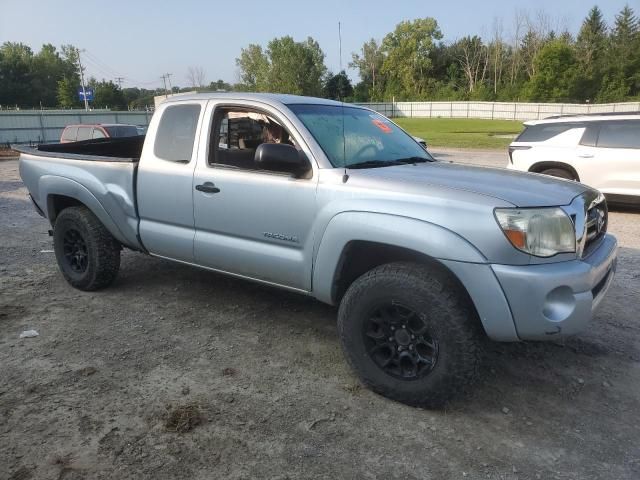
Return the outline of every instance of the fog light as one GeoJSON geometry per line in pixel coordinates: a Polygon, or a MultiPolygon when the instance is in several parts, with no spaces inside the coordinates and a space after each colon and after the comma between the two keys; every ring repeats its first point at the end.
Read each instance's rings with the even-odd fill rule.
{"type": "Polygon", "coordinates": [[[547,294],[543,310],[543,315],[549,320],[553,322],[559,322],[565,320],[574,312],[576,304],[576,299],[570,287],[566,286],[562,286],[554,289],[547,294]]]}

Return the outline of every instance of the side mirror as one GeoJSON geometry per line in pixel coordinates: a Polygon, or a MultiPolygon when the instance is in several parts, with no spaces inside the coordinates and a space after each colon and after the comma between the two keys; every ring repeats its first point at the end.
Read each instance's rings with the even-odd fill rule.
{"type": "Polygon", "coordinates": [[[303,152],[288,144],[262,143],[256,150],[254,158],[255,165],[260,169],[274,171],[291,173],[294,177],[303,177],[310,169],[309,161],[303,152]]]}

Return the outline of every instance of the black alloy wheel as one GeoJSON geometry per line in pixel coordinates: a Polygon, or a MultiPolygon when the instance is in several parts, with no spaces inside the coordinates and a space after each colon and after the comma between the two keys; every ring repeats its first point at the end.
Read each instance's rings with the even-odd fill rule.
{"type": "Polygon", "coordinates": [[[398,303],[392,303],[375,309],[364,325],[363,333],[366,349],[368,354],[378,367],[391,376],[404,380],[412,380],[421,378],[429,374],[435,366],[438,358],[438,342],[430,336],[423,316],[398,303]]]}
{"type": "Polygon", "coordinates": [[[82,235],[76,229],[69,229],[64,233],[63,242],[63,247],[64,257],[70,269],[76,273],[82,273],[86,271],[88,264],[88,255],[86,242],[82,235]]]}

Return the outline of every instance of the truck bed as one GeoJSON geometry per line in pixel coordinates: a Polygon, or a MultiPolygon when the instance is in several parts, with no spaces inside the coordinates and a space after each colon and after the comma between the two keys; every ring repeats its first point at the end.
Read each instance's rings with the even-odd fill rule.
{"type": "Polygon", "coordinates": [[[142,149],[144,136],[109,139],[101,139],[59,144],[48,144],[31,147],[21,146],[15,148],[21,152],[20,163],[21,176],[34,202],[53,224],[55,220],[56,202],[65,202],[67,196],[72,198],[87,206],[100,220],[119,242],[131,248],[142,249],[138,237],[138,222],[136,192],[136,183],[138,163],[142,149]]]}
{"type": "Polygon", "coordinates": [[[124,162],[137,162],[140,158],[144,142],[145,136],[140,136],[115,138],[93,139],[76,142],[65,143],[43,144],[34,147],[22,146],[12,147],[21,153],[37,155],[44,157],[53,157],[74,160],[97,161],[124,162]]]}

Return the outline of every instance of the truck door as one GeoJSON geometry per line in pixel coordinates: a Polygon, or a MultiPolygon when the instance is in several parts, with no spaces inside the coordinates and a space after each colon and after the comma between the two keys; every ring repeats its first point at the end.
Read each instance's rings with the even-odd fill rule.
{"type": "Polygon", "coordinates": [[[253,161],[256,149],[262,142],[288,143],[299,149],[303,148],[298,138],[294,137],[293,128],[281,114],[270,108],[258,109],[248,106],[211,104],[205,122],[209,121],[207,138],[201,139],[201,151],[206,154],[200,158],[194,174],[194,212],[196,232],[194,245],[195,263],[215,269],[304,291],[310,290],[313,246],[313,227],[316,209],[317,168],[310,157],[309,174],[304,178],[294,178],[288,171],[276,172],[259,170],[253,161]]]}
{"type": "Polygon", "coordinates": [[[138,211],[140,219],[139,231],[142,242],[149,252],[159,256],[193,263],[194,220],[193,213],[193,176],[197,155],[195,144],[198,128],[206,106],[206,101],[190,101],[188,102],[165,103],[153,117],[147,134],[148,138],[154,139],[153,144],[145,144],[138,171],[137,182],[138,211]]]}

